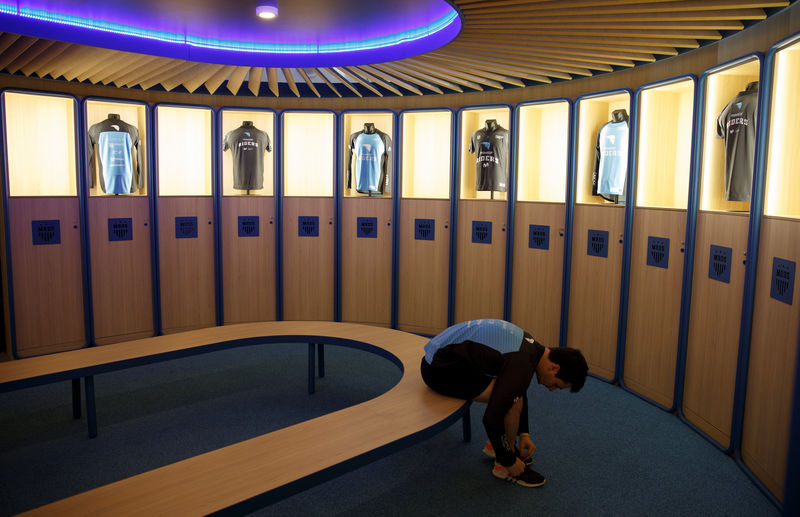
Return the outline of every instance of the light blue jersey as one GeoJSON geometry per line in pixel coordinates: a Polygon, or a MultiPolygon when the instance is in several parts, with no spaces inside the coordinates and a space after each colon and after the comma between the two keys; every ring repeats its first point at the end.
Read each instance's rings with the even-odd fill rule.
{"type": "Polygon", "coordinates": [[[507,321],[495,319],[481,319],[459,323],[448,328],[430,340],[424,347],[426,361],[431,364],[436,351],[450,344],[471,341],[488,346],[502,353],[514,352],[519,350],[525,332],[520,328],[507,321]]]}
{"type": "Polygon", "coordinates": [[[597,194],[623,195],[625,185],[627,170],[629,133],[627,121],[611,122],[604,125],[600,132],[599,138],[600,158],[597,183],[597,194]]]}
{"type": "Polygon", "coordinates": [[[355,140],[354,144],[355,156],[355,169],[356,189],[360,192],[381,192],[380,188],[382,177],[382,158],[386,151],[383,141],[380,135],[376,133],[361,133],[355,140]]]}
{"type": "Polygon", "coordinates": [[[88,131],[87,145],[89,172],[89,188],[94,188],[97,182],[102,191],[109,194],[131,194],[144,187],[144,177],[142,167],[142,160],[138,128],[120,119],[119,115],[109,114],[109,118],[91,126],[88,131]],[[97,158],[95,161],[95,148],[97,148],[97,158]],[[134,150],[136,154],[135,164],[133,158],[134,150]]]}
{"type": "Polygon", "coordinates": [[[104,132],[99,134],[98,148],[105,188],[105,192],[111,194],[127,194],[131,192],[131,184],[133,179],[132,142],[129,134],[125,132],[104,132]]]}

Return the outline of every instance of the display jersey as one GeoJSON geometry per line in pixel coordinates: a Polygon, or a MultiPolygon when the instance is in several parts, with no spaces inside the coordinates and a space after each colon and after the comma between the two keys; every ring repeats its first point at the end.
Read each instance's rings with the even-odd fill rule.
{"type": "Polygon", "coordinates": [[[725,139],[725,199],[731,201],[750,201],[756,137],[755,131],[757,112],[758,93],[757,88],[753,89],[748,89],[737,94],[735,98],[731,100],[718,117],[717,124],[717,135],[725,139]]]}
{"type": "Polygon", "coordinates": [[[356,192],[370,194],[387,194],[391,192],[391,161],[392,143],[390,137],[385,133],[373,127],[369,130],[353,133],[350,137],[348,159],[348,176],[347,187],[352,189],[354,180],[356,192]],[[353,171],[353,160],[355,170],[353,171]]]}
{"type": "Polygon", "coordinates": [[[88,148],[90,168],[90,188],[95,186],[95,176],[99,177],[99,186],[103,192],[111,194],[129,194],[144,187],[141,169],[141,154],[139,148],[139,134],[137,128],[117,118],[110,118],[89,127],[87,144],[88,148]],[[99,170],[95,171],[95,146],[97,147],[98,165],[99,170]],[[135,169],[133,160],[134,150],[136,155],[135,169]]]}
{"type": "Polygon", "coordinates": [[[505,192],[507,188],[508,168],[508,158],[509,134],[507,130],[498,124],[487,122],[487,125],[473,133],[470,143],[469,152],[475,154],[476,160],[476,191],[494,191],[505,192]]]}
{"type": "Polygon", "coordinates": [[[243,125],[227,133],[224,138],[223,151],[230,150],[232,154],[234,189],[241,190],[257,190],[263,188],[264,163],[264,152],[271,152],[271,143],[268,134],[251,125],[243,125]]]}
{"type": "Polygon", "coordinates": [[[618,122],[612,121],[605,124],[599,131],[596,144],[595,163],[592,179],[592,194],[614,202],[621,202],[625,192],[625,184],[627,172],[629,132],[627,120],[623,120],[618,122]]]}

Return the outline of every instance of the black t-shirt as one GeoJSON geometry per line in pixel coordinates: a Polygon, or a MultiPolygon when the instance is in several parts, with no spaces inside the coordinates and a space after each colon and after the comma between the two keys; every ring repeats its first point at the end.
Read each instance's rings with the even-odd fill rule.
{"type": "Polygon", "coordinates": [[[224,136],[223,151],[230,149],[232,153],[233,167],[234,189],[241,190],[257,190],[263,188],[264,152],[271,152],[271,144],[268,134],[251,125],[244,125],[231,131],[224,136]]]}
{"type": "Polygon", "coordinates": [[[478,130],[472,135],[469,152],[476,154],[476,191],[496,191],[503,192],[507,191],[509,131],[490,119],[484,127],[478,130]]]}

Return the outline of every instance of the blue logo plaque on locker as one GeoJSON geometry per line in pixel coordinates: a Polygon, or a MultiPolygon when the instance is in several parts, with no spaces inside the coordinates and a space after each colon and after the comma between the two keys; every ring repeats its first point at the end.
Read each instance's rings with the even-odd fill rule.
{"type": "Polygon", "coordinates": [[[130,241],[132,240],[132,218],[108,218],[108,236],[109,242],[130,241]]]}
{"type": "Polygon", "coordinates": [[[771,288],[770,296],[775,299],[789,305],[793,304],[793,297],[796,263],[792,261],[776,257],[773,257],[773,264],[771,288]]]}
{"type": "Polygon", "coordinates": [[[197,216],[192,216],[190,217],[175,217],[175,229],[176,239],[191,238],[198,238],[198,231],[197,216]]]}
{"type": "Polygon", "coordinates": [[[647,265],[650,266],[667,269],[669,264],[669,239],[660,237],[648,236],[647,253],[647,265]]]}
{"type": "Polygon", "coordinates": [[[492,244],[492,221],[472,221],[472,243],[487,244],[492,244]]]}
{"type": "Polygon", "coordinates": [[[259,220],[259,216],[238,216],[238,237],[258,237],[260,228],[259,220]]]}
{"type": "Polygon", "coordinates": [[[60,244],[60,220],[34,220],[32,223],[32,233],[33,245],[43,245],[60,244]]]}
{"type": "Polygon", "coordinates": [[[319,237],[319,216],[298,216],[298,236],[303,237],[319,237]]]}
{"type": "Polygon", "coordinates": [[[549,250],[549,243],[550,227],[545,225],[537,225],[531,224],[529,227],[529,249],[549,250]]]}
{"type": "Polygon", "coordinates": [[[710,245],[709,270],[708,275],[710,279],[726,283],[730,283],[731,268],[732,262],[732,248],[715,245],[710,245]]]}
{"type": "Polygon", "coordinates": [[[609,232],[602,230],[592,230],[588,230],[587,249],[587,255],[604,258],[608,258],[608,250],[609,232]]]}
{"type": "Polygon", "coordinates": [[[377,238],[377,217],[357,217],[357,238],[377,238]]]}
{"type": "Polygon", "coordinates": [[[421,219],[417,218],[415,221],[415,240],[427,240],[431,241],[435,240],[435,219],[421,219]]]}

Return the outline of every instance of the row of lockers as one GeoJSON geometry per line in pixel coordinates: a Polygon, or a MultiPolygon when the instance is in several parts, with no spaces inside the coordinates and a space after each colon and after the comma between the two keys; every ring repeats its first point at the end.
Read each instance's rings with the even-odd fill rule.
{"type": "MultiPolygon", "coordinates": [[[[798,334],[797,291],[793,269],[800,255],[795,209],[798,197],[791,165],[798,159],[798,128],[787,123],[785,113],[797,113],[798,42],[791,40],[777,45],[762,67],[761,55],[747,56],[707,71],[697,82],[691,75],[643,86],[634,95],[624,90],[583,95],[573,102],[559,99],[508,106],[479,106],[450,111],[343,113],[338,121],[332,113],[283,112],[277,136],[274,195],[225,195],[222,186],[225,165],[214,165],[222,124],[214,124],[212,108],[165,105],[159,108],[200,110],[208,122],[210,191],[186,194],[161,190],[161,173],[174,166],[162,161],[159,135],[145,137],[153,152],[147,190],[132,196],[106,196],[90,192],[84,179],[81,152],[73,157],[74,194],[13,195],[14,172],[44,170],[14,167],[11,142],[14,129],[4,103],[4,228],[7,335],[16,355],[31,355],[219,324],[268,319],[338,319],[384,325],[432,335],[454,321],[480,317],[504,317],[530,330],[541,342],[582,347],[594,375],[620,384],[666,409],[677,409],[685,420],[724,449],[732,450],[777,500],[783,497],[798,334]],[[713,132],[717,116],[731,95],[755,80],[761,83],[759,135],[751,206],[727,205],[718,188],[724,154],[713,132]],[[357,116],[375,120],[387,115],[399,148],[394,197],[362,197],[346,194],[336,134],[347,134],[345,117],[357,128],[357,116]],[[505,195],[475,192],[464,179],[474,164],[461,142],[488,117],[500,121],[505,112],[513,135],[510,190],[505,195]],[[631,114],[627,205],[609,203],[590,194],[597,130],[620,108],[631,114]],[[306,154],[329,165],[318,178],[312,162],[302,185],[324,177],[330,192],[287,192],[288,175],[303,163],[306,154]],[[425,160],[407,156],[431,139],[444,145],[448,168],[425,169],[425,160]],[[404,195],[408,177],[421,186],[429,175],[445,176],[446,194],[404,195]],[[327,126],[328,144],[287,152],[292,135],[308,137],[327,126]],[[308,120],[286,125],[294,114],[308,120]]],[[[118,109],[127,103],[104,99],[118,109]]],[[[246,118],[264,114],[244,109],[246,118]]],[[[51,169],[63,162],[50,156],[51,169]]]]}

